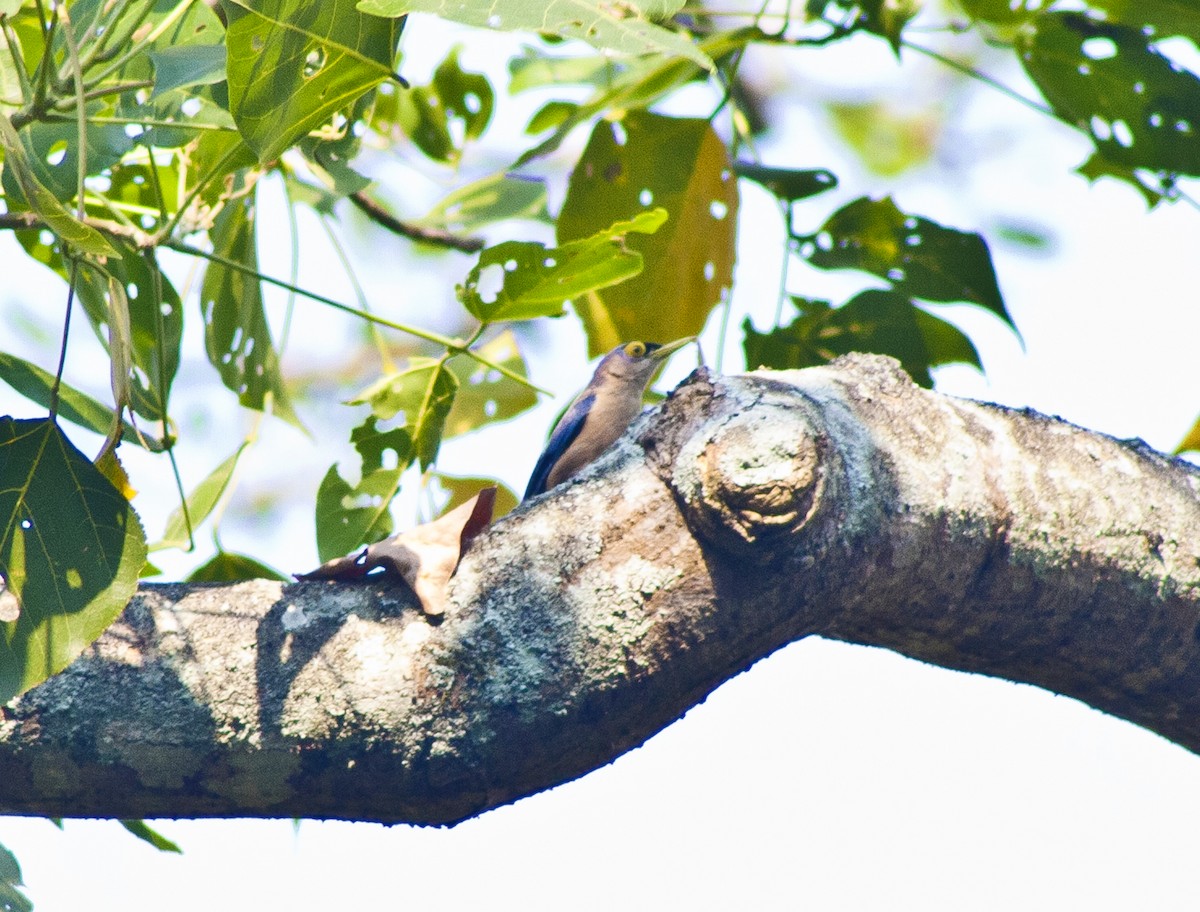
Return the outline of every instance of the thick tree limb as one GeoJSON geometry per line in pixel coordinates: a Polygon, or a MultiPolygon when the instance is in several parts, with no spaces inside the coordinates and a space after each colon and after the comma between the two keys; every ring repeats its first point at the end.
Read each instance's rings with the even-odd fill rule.
{"type": "Polygon", "coordinates": [[[1200,751],[1200,473],[1191,465],[1036,414],[954,399],[917,389],[889,359],[853,355],[825,369],[725,378],[696,374],[584,476],[516,511],[480,538],[460,566],[443,623],[431,624],[403,591],[381,584],[332,583],[145,586],[120,621],[86,657],[21,700],[0,724],[0,812],[67,816],[305,816],[448,823],[585,773],[645,740],[730,677],[791,640],[812,634],[883,646],[944,666],[1029,682],[1073,696],[1200,751]]]}

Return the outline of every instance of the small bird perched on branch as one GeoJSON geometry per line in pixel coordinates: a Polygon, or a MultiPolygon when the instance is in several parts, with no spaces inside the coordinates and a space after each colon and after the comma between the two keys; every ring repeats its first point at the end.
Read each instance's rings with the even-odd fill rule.
{"type": "Polygon", "coordinates": [[[641,410],[645,390],[657,368],[671,354],[693,341],[696,337],[687,337],[669,343],[659,344],[634,341],[616,347],[601,360],[590,382],[572,403],[554,429],[546,448],[537,462],[524,495],[525,499],[543,493],[571,477],[597,458],[621,436],[641,410]]]}

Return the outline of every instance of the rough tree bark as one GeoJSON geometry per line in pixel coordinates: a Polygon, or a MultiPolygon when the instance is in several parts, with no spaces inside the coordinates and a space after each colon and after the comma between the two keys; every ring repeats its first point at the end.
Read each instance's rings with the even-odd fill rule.
{"type": "Polygon", "coordinates": [[[1145,726],[1195,751],[1200,743],[1200,471],[1133,442],[1118,441],[1042,416],[920,391],[889,358],[849,356],[826,368],[722,378],[696,372],[585,475],[512,513],[476,542],[452,583],[450,608],[440,625],[426,620],[403,589],[382,582],[144,586],[116,626],[78,662],[7,709],[0,724],[0,812],[65,816],[305,816],[430,823],[454,822],[590,771],[644,741],[733,675],[794,639],[814,635],[882,646],[937,664],[1037,684],[1145,726]]]}

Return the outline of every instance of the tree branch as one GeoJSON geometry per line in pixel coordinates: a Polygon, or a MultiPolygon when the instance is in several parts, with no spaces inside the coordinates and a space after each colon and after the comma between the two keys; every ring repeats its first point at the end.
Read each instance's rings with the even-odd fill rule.
{"type": "Polygon", "coordinates": [[[398,219],[363,191],[357,191],[348,197],[355,206],[377,224],[394,233],[418,242],[439,246],[467,253],[477,253],[485,247],[484,239],[478,237],[457,235],[444,230],[418,225],[398,219]]]}
{"type": "Polygon", "coordinates": [[[1052,419],[921,391],[887,358],[851,355],[824,369],[718,378],[699,371],[583,476],[516,510],[478,540],[459,568],[443,624],[431,624],[403,590],[387,582],[144,586],[119,623],[79,661],[20,700],[0,724],[0,812],[59,816],[300,816],[445,824],[587,773],[647,739],[727,679],[790,641],[812,634],[889,648],[940,665],[1028,682],[1070,695],[1200,751],[1200,471],[1186,463],[1052,419]]]}

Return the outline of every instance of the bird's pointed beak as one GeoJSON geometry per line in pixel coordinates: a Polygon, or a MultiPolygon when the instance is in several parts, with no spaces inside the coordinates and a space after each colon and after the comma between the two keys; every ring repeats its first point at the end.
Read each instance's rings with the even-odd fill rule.
{"type": "Polygon", "coordinates": [[[672,354],[687,345],[696,341],[696,336],[688,336],[659,346],[648,353],[649,357],[656,361],[663,361],[672,354]]]}

